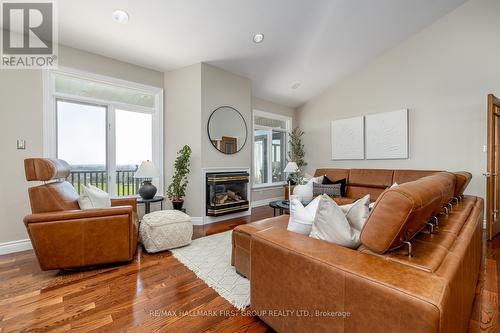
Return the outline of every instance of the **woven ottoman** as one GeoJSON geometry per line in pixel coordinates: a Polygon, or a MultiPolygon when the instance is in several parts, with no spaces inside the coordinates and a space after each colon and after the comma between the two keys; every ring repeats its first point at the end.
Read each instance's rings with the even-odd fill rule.
{"type": "Polygon", "coordinates": [[[144,216],[140,225],[140,233],[142,244],[148,253],[153,253],[187,245],[191,243],[192,239],[193,229],[190,216],[178,210],[160,210],[144,215],[144,216]]]}

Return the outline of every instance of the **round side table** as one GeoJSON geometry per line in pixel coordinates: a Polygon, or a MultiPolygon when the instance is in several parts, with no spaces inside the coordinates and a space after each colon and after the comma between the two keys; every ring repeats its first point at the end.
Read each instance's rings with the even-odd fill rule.
{"type": "Polygon", "coordinates": [[[137,203],[140,204],[144,204],[145,210],[145,214],[149,214],[150,212],[150,207],[151,203],[161,202],[161,210],[163,210],[163,202],[165,198],[166,197],[160,196],[156,196],[152,199],[143,199],[142,197],[138,196],[137,197],[137,203]]]}

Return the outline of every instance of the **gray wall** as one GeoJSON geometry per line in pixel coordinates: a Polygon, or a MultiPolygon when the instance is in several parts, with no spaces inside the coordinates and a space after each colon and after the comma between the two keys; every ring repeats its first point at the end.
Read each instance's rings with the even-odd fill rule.
{"type": "Polygon", "coordinates": [[[486,141],[486,100],[488,92],[500,95],[500,46],[498,42],[500,1],[494,0],[471,0],[441,19],[381,56],[356,73],[346,78],[300,108],[298,112],[299,124],[306,133],[305,144],[310,173],[320,167],[404,168],[466,170],[473,173],[473,179],[468,189],[468,193],[485,196],[485,181],[481,173],[485,171],[486,154],[482,152],[486,141]],[[401,109],[410,108],[410,158],[406,160],[391,160],[331,161],[330,144],[330,120],[401,109]]]}
{"type": "Polygon", "coordinates": [[[202,168],[219,167],[242,167],[249,168],[251,165],[251,127],[252,121],[251,98],[251,80],[231,73],[207,64],[202,64],[201,72],[202,92],[201,98],[202,122],[201,126],[202,138],[202,168]],[[245,146],[237,153],[229,155],[220,152],[214,148],[207,135],[207,126],[208,120],[212,112],[220,106],[231,106],[240,112],[245,120],[248,131],[248,137],[245,146]]]}
{"type": "MultiPolygon", "coordinates": [[[[165,97],[164,130],[165,189],[167,188],[174,171],[173,166],[179,149],[187,143],[192,149],[191,162],[191,168],[185,201],[185,208],[191,216],[197,217],[201,217],[201,208],[202,193],[200,192],[201,174],[201,137],[202,133],[199,129],[202,127],[201,116],[201,64],[197,64],[180,69],[165,73],[165,97]]],[[[167,208],[171,205],[168,201],[167,208]]]]}
{"type": "MultiPolygon", "coordinates": [[[[23,160],[28,157],[38,157],[43,156],[43,98],[42,75],[40,70],[2,70],[0,74],[0,122],[3,126],[0,136],[0,153],[2,157],[1,169],[2,179],[0,185],[0,244],[7,242],[21,240],[28,238],[22,219],[30,210],[27,189],[30,184],[25,181],[23,160]],[[16,150],[16,139],[25,139],[27,150],[16,150]]],[[[65,66],[140,83],[156,86],[163,87],[163,74],[158,72],[71,48],[60,46],[59,51],[59,65],[65,66]]]]}

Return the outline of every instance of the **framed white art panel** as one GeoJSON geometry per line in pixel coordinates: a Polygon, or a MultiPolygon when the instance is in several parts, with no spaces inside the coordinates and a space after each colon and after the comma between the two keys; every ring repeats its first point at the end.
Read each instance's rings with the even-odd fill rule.
{"type": "Polygon", "coordinates": [[[356,117],[331,121],[331,136],[332,160],[351,160],[364,159],[364,116],[356,117]]]}
{"type": "Polygon", "coordinates": [[[404,159],[408,158],[408,109],[394,111],[375,114],[365,116],[366,153],[366,159],[404,159]]]}

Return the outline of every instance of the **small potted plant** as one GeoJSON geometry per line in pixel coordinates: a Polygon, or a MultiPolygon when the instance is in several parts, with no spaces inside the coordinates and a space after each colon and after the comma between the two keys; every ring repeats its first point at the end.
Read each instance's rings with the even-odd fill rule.
{"type": "Polygon", "coordinates": [[[171,179],[171,183],[169,185],[167,189],[167,196],[172,203],[174,210],[182,210],[185,195],[188,182],[187,177],[190,171],[190,163],[191,149],[187,144],[178,151],[178,155],[175,161],[174,166],[174,174],[171,179]]]}

